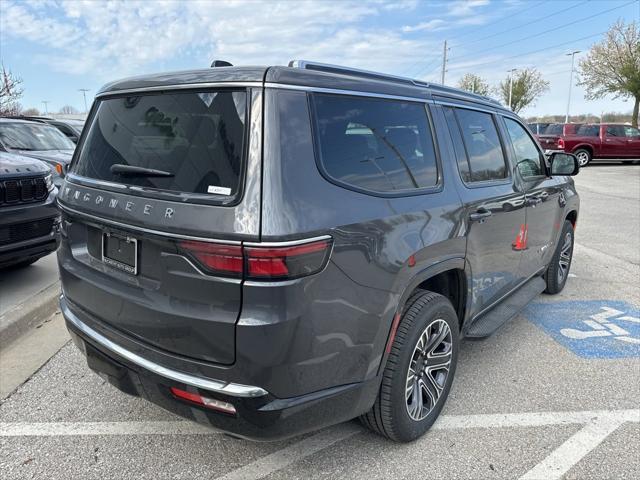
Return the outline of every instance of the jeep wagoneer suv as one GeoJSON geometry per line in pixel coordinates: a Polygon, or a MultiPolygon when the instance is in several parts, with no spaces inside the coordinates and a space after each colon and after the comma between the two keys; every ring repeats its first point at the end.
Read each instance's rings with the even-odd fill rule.
{"type": "Polygon", "coordinates": [[[451,388],[462,337],[487,337],[540,292],[558,293],[568,279],[579,200],[570,176],[579,170],[574,156],[557,152],[547,159],[521,119],[492,100],[450,88],[364,71],[299,61],[287,67],[228,67],[137,77],[108,84],[98,93],[58,200],[63,214],[59,260],[62,287],[61,308],[72,336],[92,367],[125,392],[143,397],[175,413],[242,437],[265,439],[285,437],[358,417],[374,431],[398,441],[410,441],[425,432],[437,417],[451,388]]]}

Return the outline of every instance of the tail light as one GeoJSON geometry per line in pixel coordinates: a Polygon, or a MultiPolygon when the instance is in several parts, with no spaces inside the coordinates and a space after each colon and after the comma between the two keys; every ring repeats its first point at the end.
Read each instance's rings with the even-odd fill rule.
{"type": "Polygon", "coordinates": [[[270,244],[266,245],[252,244],[245,246],[189,241],[180,242],[179,246],[209,272],[226,276],[242,277],[246,279],[261,280],[285,280],[298,278],[320,272],[326,265],[330,255],[332,243],[330,238],[294,245],[286,245],[270,244]]]}
{"type": "Polygon", "coordinates": [[[565,143],[563,138],[559,138],[557,143],[558,147],[558,148],[563,149],[565,148],[565,143]]]}
{"type": "Polygon", "coordinates": [[[199,262],[209,272],[241,277],[243,272],[243,256],[242,247],[238,245],[231,245],[193,241],[183,241],[179,245],[199,262]]]}

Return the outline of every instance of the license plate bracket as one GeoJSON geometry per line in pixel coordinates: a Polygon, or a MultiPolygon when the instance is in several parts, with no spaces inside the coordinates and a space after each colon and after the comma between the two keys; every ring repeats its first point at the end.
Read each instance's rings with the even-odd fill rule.
{"type": "Polygon", "coordinates": [[[103,263],[117,269],[132,275],[138,275],[138,240],[132,237],[111,232],[103,232],[102,239],[102,259],[103,263]]]}

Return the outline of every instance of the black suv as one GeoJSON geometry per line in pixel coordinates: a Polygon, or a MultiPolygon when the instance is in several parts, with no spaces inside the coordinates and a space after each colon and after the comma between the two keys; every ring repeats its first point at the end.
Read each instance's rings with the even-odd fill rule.
{"type": "Polygon", "coordinates": [[[109,84],[97,95],[58,199],[63,213],[62,244],[58,254],[63,293],[61,307],[72,335],[91,366],[123,391],[146,398],[177,414],[247,438],[281,438],[361,416],[364,425],[396,441],[409,441],[424,433],[439,415],[452,383],[462,337],[487,337],[540,292],[559,293],[568,278],[579,200],[571,177],[579,170],[574,156],[558,152],[547,159],[521,119],[488,98],[437,85],[352,69],[298,61],[286,67],[226,67],[132,78],[109,84]]]}
{"type": "Polygon", "coordinates": [[[58,231],[60,216],[54,202],[56,192],[49,169],[46,165],[36,159],[0,152],[0,268],[11,266],[25,266],[54,251],[59,243],[58,231]]]}

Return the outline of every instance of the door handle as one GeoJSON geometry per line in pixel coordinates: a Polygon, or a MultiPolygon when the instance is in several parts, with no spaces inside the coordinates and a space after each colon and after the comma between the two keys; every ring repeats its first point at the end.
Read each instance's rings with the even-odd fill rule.
{"type": "Polygon", "coordinates": [[[471,213],[469,217],[471,221],[476,221],[481,222],[488,218],[492,216],[492,212],[488,210],[482,209],[480,209],[475,212],[471,213]]]}

